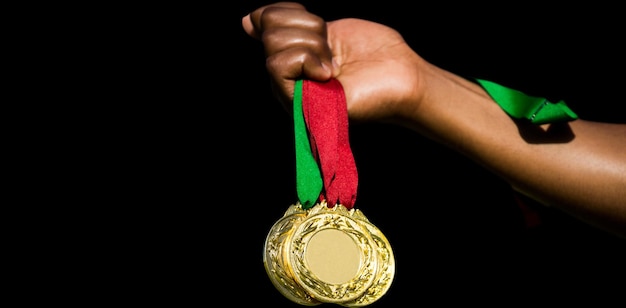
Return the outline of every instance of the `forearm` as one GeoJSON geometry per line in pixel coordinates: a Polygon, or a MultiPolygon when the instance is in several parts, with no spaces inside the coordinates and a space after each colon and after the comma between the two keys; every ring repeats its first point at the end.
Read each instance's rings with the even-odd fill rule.
{"type": "Polygon", "coordinates": [[[299,3],[280,3],[273,6],[262,7],[242,19],[244,30],[251,36],[263,40],[266,54],[266,64],[279,99],[288,104],[292,102],[294,79],[304,77],[314,80],[323,81],[334,76],[344,86],[350,119],[354,121],[392,121],[413,129],[465,155],[499,175],[516,189],[547,205],[557,207],[593,224],[626,236],[626,124],[606,124],[577,120],[558,125],[541,126],[514,120],[477,84],[434,66],[424,60],[411,49],[397,31],[381,24],[359,19],[341,19],[326,24],[323,19],[308,12],[299,3]]]}
{"type": "Polygon", "coordinates": [[[499,175],[519,191],[547,205],[557,207],[589,223],[626,237],[626,125],[590,122],[583,120],[570,121],[566,124],[537,126],[523,121],[515,121],[502,110],[479,85],[433,66],[429,66],[427,70],[428,94],[426,100],[408,118],[407,125],[464,154],[499,175]]]}

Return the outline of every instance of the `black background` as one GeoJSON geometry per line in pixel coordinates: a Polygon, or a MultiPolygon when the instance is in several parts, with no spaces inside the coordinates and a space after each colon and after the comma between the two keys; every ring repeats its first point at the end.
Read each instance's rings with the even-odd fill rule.
{"type": "MultiPolygon", "coordinates": [[[[270,93],[261,44],[242,32],[241,17],[269,1],[232,1],[228,3],[183,5],[161,4],[127,7],[108,7],[97,28],[91,32],[88,69],[102,74],[98,80],[86,82],[86,100],[96,116],[84,123],[90,133],[71,131],[89,145],[75,158],[83,162],[77,182],[104,220],[91,240],[93,261],[85,277],[107,283],[82,287],[90,302],[211,306],[245,306],[298,307],[282,296],[272,285],[262,264],[263,243],[270,228],[296,200],[292,120],[270,93]]],[[[377,123],[350,126],[351,144],[359,173],[359,188],[356,206],[389,238],[396,258],[396,277],[388,293],[370,307],[469,305],[505,305],[546,302],[559,303],[595,299],[597,307],[623,293],[624,241],[587,226],[555,210],[538,208],[543,223],[537,228],[526,228],[507,184],[460,155],[411,132],[377,123]]],[[[358,17],[384,23],[398,30],[415,50],[428,61],[457,74],[491,80],[539,96],[566,101],[582,118],[624,123],[621,107],[625,65],[621,41],[623,22],[612,7],[549,6],[520,1],[503,7],[467,2],[460,4],[387,0],[374,2],[354,1],[302,1],[313,11],[328,20],[345,17],[358,17]]]]}

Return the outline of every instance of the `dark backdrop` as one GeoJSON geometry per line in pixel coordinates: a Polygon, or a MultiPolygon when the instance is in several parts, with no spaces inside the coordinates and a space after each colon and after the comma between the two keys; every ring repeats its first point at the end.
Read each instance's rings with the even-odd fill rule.
{"type": "MultiPolygon", "coordinates": [[[[101,31],[106,37],[100,51],[106,55],[97,67],[114,75],[106,79],[101,110],[104,120],[97,134],[101,158],[93,169],[112,179],[93,189],[113,218],[101,234],[109,252],[96,277],[115,280],[94,291],[93,301],[209,306],[245,306],[296,307],[272,286],[262,265],[263,242],[271,226],[296,199],[292,121],[271,95],[260,43],[246,36],[240,25],[241,16],[269,1],[232,1],[228,3],[193,5],[169,4],[116,8],[101,31]]],[[[371,307],[438,306],[458,304],[499,305],[611,298],[624,282],[624,241],[589,227],[555,210],[538,208],[542,224],[535,228],[526,228],[508,185],[458,154],[409,131],[376,123],[350,126],[351,143],[359,174],[358,208],[387,235],[396,256],[396,277],[389,292],[371,307]]],[[[582,118],[623,122],[621,110],[624,63],[619,30],[624,24],[611,8],[552,6],[523,2],[500,6],[472,3],[384,1],[304,1],[312,11],[328,19],[359,16],[395,27],[424,59],[460,75],[492,80],[532,94],[557,100],[564,99],[582,118]]]]}

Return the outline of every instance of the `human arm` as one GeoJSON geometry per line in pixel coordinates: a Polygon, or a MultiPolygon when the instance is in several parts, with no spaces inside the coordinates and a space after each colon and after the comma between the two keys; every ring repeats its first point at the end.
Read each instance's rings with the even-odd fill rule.
{"type": "Polygon", "coordinates": [[[580,119],[563,124],[550,124],[538,126],[513,119],[476,83],[431,64],[412,50],[397,31],[381,24],[359,19],[344,19],[328,22],[309,12],[299,4],[283,2],[260,8],[242,19],[244,30],[264,43],[267,59],[267,68],[279,99],[289,110],[295,79],[304,78],[320,81],[336,78],[343,84],[351,121],[378,121],[401,125],[420,133],[470,158],[509,182],[514,189],[546,205],[556,207],[598,227],[626,238],[626,154],[626,124],[592,122],[580,119]]]}

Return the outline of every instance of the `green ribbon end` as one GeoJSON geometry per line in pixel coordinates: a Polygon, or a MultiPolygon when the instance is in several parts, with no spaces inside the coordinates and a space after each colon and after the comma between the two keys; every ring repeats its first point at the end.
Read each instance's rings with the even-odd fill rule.
{"type": "Polygon", "coordinates": [[[556,103],[552,103],[544,98],[531,96],[517,90],[506,87],[490,81],[480,79],[476,79],[479,83],[495,101],[509,116],[520,119],[527,119],[533,124],[537,125],[575,120],[578,119],[578,115],[566,105],[566,103],[562,100],[556,103]]]}

